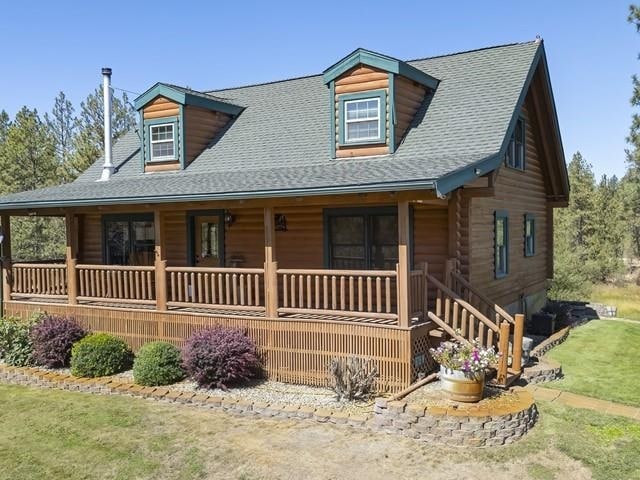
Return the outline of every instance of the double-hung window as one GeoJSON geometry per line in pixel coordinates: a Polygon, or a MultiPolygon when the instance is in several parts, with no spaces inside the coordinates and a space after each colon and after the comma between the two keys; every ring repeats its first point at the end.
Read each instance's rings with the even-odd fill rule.
{"type": "Polygon", "coordinates": [[[346,142],[359,142],[363,141],[376,140],[380,138],[381,121],[380,116],[380,98],[370,98],[368,99],[345,101],[345,138],[346,142]]]}
{"type": "Polygon", "coordinates": [[[494,261],[495,277],[498,278],[502,278],[508,274],[509,249],[508,218],[506,212],[498,211],[495,212],[494,235],[495,239],[494,246],[494,251],[495,257],[494,261]]]}
{"type": "Polygon", "coordinates": [[[169,123],[165,124],[153,125],[149,126],[150,132],[150,145],[151,161],[162,161],[175,160],[175,127],[173,123],[169,123]]]}
{"type": "Polygon", "coordinates": [[[386,120],[385,116],[386,106],[386,94],[385,90],[345,94],[339,96],[339,114],[340,122],[339,141],[341,145],[377,144],[386,142],[386,120]]]}
{"type": "Polygon", "coordinates": [[[528,257],[535,255],[535,217],[531,214],[525,214],[524,225],[524,255],[528,257]]]}
{"type": "Polygon", "coordinates": [[[508,146],[505,159],[506,165],[512,168],[521,170],[525,170],[525,124],[523,118],[518,118],[516,125],[508,146]]]}

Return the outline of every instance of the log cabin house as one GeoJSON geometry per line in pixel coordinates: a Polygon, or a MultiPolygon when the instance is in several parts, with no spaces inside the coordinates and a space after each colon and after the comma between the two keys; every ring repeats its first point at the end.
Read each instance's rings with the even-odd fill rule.
{"type": "MultiPolygon", "coordinates": [[[[543,42],[538,40],[406,62],[359,48],[318,75],[204,93],[159,82],[135,100],[140,125],[111,145],[109,116],[105,115],[105,155],[72,183],[0,197],[1,224],[4,231],[4,309],[10,315],[26,315],[36,310],[73,316],[93,330],[115,333],[137,348],[145,341],[163,339],[179,344],[199,327],[220,324],[244,329],[260,345],[268,374],[276,380],[321,385],[327,382],[327,365],[332,357],[362,356],[373,359],[379,371],[379,389],[394,391],[404,387],[434,366],[427,349],[444,336],[476,337],[504,352],[496,381],[503,385],[518,377],[524,317],[545,304],[547,282],[553,275],[553,210],[567,205],[569,186],[543,42]],[[10,218],[22,215],[65,216],[67,229],[66,260],[55,263],[11,263],[10,218]]],[[[110,70],[104,69],[105,91],[110,92],[110,70]]],[[[110,112],[108,92],[104,107],[110,112]]]]}

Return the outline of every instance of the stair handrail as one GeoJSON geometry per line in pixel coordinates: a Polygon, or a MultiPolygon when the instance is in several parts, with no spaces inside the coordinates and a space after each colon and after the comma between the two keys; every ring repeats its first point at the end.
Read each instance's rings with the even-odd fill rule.
{"type": "Polygon", "coordinates": [[[439,317],[432,311],[427,312],[428,317],[438,325],[450,336],[463,343],[470,344],[468,340],[460,335],[443,320],[439,317]]]}
{"type": "Polygon", "coordinates": [[[511,324],[515,324],[515,319],[507,312],[504,309],[473,287],[470,282],[465,279],[464,277],[454,270],[450,270],[450,274],[457,281],[470,291],[477,297],[486,304],[505,320],[511,324]]]}
{"type": "Polygon", "coordinates": [[[445,293],[470,313],[476,318],[481,321],[494,332],[499,333],[500,329],[499,326],[494,323],[483,314],[448,287],[431,275],[427,273],[426,276],[428,281],[434,284],[437,288],[445,293]]]}

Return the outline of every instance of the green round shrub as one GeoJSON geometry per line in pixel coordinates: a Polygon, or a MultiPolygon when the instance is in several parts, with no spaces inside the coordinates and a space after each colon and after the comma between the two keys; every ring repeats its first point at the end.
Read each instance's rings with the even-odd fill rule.
{"type": "Polygon", "coordinates": [[[133,365],[133,374],[135,383],[146,386],[152,386],[167,385],[175,383],[181,380],[185,377],[185,373],[181,365],[181,354],[179,349],[170,343],[157,341],[144,344],[138,352],[133,365]]]}
{"type": "Polygon", "coordinates": [[[87,336],[75,343],[72,348],[71,359],[71,372],[74,376],[85,377],[95,377],[112,375],[131,368],[133,360],[133,353],[127,344],[122,340],[111,335],[103,333],[96,333],[87,336]]]}

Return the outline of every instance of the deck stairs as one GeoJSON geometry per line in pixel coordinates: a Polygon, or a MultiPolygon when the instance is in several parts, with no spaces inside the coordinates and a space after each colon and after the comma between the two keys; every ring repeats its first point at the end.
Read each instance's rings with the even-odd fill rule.
{"type": "Polygon", "coordinates": [[[442,340],[455,339],[462,341],[470,341],[477,338],[484,347],[493,346],[501,356],[494,375],[489,382],[493,386],[508,387],[518,380],[521,374],[522,342],[524,326],[524,316],[519,314],[513,316],[474,288],[467,280],[448,264],[445,273],[444,283],[425,271],[425,276],[430,299],[427,317],[437,326],[430,333],[433,344],[439,344],[442,340]]]}

